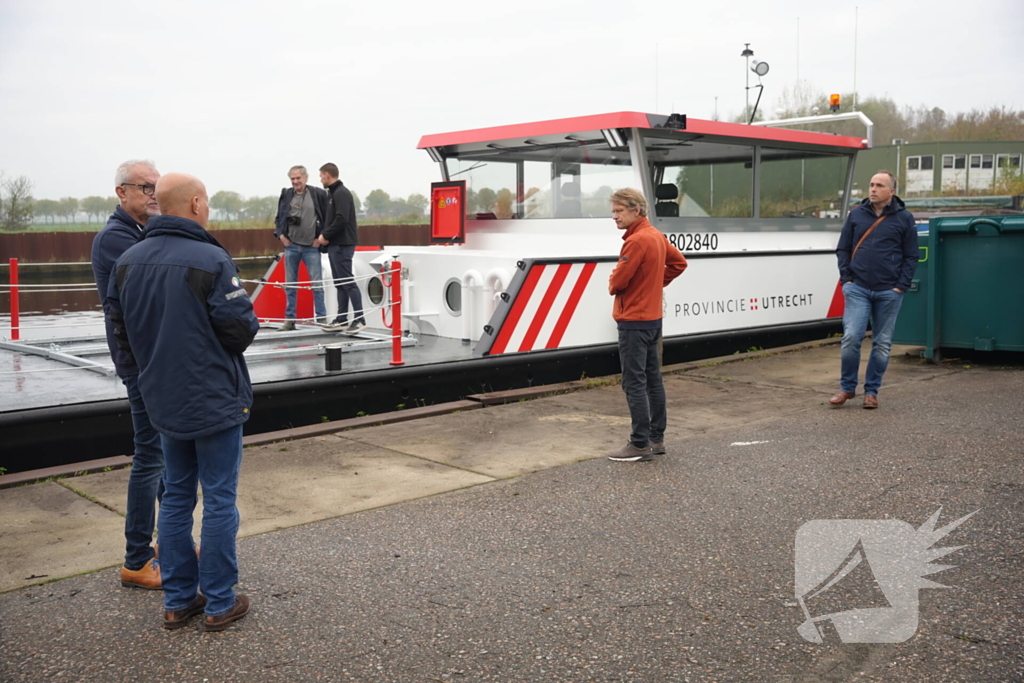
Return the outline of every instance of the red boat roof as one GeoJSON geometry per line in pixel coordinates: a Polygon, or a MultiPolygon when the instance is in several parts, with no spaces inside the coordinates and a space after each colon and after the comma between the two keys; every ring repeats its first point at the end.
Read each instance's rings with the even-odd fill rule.
{"type": "MultiPolygon", "coordinates": [[[[616,112],[611,113],[485,128],[423,136],[418,145],[418,149],[534,137],[548,135],[566,134],[617,128],[654,129],[649,116],[662,120],[668,117],[636,112],[616,112]]],[[[857,149],[867,149],[866,141],[861,138],[778,128],[687,118],[685,130],[679,131],[690,134],[772,142],[785,142],[857,149]]]]}

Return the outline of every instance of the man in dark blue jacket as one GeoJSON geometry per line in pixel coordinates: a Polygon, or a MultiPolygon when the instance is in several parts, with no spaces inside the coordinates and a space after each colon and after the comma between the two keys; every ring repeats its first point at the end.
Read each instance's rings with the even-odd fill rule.
{"type": "Polygon", "coordinates": [[[162,215],[149,221],[143,240],[118,258],[108,294],[118,347],[134,356],[139,368],[139,386],[154,426],[160,434],[165,459],[164,492],[159,515],[160,562],[164,587],[165,628],[179,628],[204,610],[206,631],[222,630],[248,613],[249,599],[233,590],[238,574],[235,540],[238,531],[237,486],[242,454],[242,424],[248,419],[253,394],[243,353],[260,327],[230,256],[205,229],[210,212],[206,189],[196,177],[168,173],[157,182],[156,195],[162,215]],[[202,485],[204,508],[200,559],[194,552],[192,542],[193,511],[197,503],[197,482],[202,485]]]}
{"type": "Polygon", "coordinates": [[[333,278],[337,289],[338,309],[336,319],[323,329],[330,331],[341,331],[346,334],[355,334],[366,327],[361,295],[358,285],[353,279],[353,258],[358,241],[358,232],[354,202],[351,193],[339,179],[339,169],[335,163],[326,163],[320,169],[320,178],[328,194],[328,200],[326,224],[315,245],[327,247],[333,278]],[[352,306],[352,321],[348,320],[349,302],[352,306]]]}
{"type": "MultiPolygon", "coordinates": [[[[285,275],[287,283],[297,283],[299,279],[299,262],[304,262],[313,288],[315,318],[323,324],[327,324],[322,278],[321,255],[319,247],[312,245],[320,237],[325,218],[327,203],[327,194],[325,190],[308,185],[308,172],[304,166],[298,165],[289,169],[289,177],[292,187],[282,190],[275,222],[275,233],[285,248],[285,275]]],[[[286,296],[286,319],[279,329],[283,331],[295,330],[298,290],[294,285],[287,285],[285,290],[286,296]]]]}
{"type": "Polygon", "coordinates": [[[871,178],[868,198],[850,213],[843,227],[837,249],[837,256],[845,303],[843,320],[844,332],[841,348],[841,388],[828,402],[834,407],[839,407],[856,394],[862,342],[870,319],[873,333],[872,348],[865,375],[863,408],[870,409],[878,408],[878,391],[889,360],[893,331],[904,294],[910,286],[918,261],[918,239],[914,217],[905,208],[904,202],[896,195],[895,177],[884,170],[871,178]]]}
{"type": "Polygon", "coordinates": [[[117,374],[126,388],[132,417],[134,436],[134,454],[128,485],[125,525],[126,553],[120,576],[122,585],[153,589],[161,589],[161,575],[152,542],[155,519],[155,503],[161,496],[164,461],[159,436],[150,423],[145,404],[138,387],[139,369],[131,355],[118,348],[114,337],[107,292],[115,262],[125,251],[142,239],[143,229],[150,217],[159,215],[154,186],[160,176],[152,161],[131,160],[119,165],[115,175],[115,189],[120,203],[93,241],[91,255],[92,267],[104,313],[107,341],[117,374]]]}

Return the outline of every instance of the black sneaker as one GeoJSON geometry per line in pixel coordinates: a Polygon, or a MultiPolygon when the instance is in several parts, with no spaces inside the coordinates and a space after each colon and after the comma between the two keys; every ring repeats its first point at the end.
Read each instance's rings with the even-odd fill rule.
{"type": "Polygon", "coordinates": [[[359,319],[352,322],[348,328],[344,330],[344,334],[350,335],[354,335],[367,327],[365,320],[359,319]]]}
{"type": "Polygon", "coordinates": [[[658,442],[654,441],[651,441],[652,454],[657,455],[662,455],[666,454],[665,445],[663,441],[658,442]]]}
{"type": "Polygon", "coordinates": [[[343,332],[348,324],[347,321],[340,320],[336,318],[333,322],[328,323],[321,326],[323,331],[331,333],[343,332]]]}
{"type": "Polygon", "coordinates": [[[608,456],[608,459],[617,462],[648,462],[653,460],[652,450],[650,446],[643,448],[637,447],[630,442],[626,442],[628,443],[620,450],[608,456]]]}

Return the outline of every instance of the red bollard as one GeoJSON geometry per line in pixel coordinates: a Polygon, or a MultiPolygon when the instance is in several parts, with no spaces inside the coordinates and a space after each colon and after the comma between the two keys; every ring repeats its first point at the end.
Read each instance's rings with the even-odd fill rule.
{"type": "Polygon", "coordinates": [[[396,366],[404,365],[402,358],[402,337],[401,290],[401,263],[397,261],[391,261],[389,269],[391,270],[390,279],[392,310],[392,328],[393,358],[389,365],[396,366]]]}
{"type": "Polygon", "coordinates": [[[10,296],[11,326],[12,340],[20,340],[20,326],[19,315],[18,258],[9,258],[10,274],[10,296]]]}

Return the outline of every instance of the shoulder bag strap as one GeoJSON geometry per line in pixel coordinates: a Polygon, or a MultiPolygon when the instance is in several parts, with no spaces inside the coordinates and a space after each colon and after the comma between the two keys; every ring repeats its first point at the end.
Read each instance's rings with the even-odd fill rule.
{"type": "Polygon", "coordinates": [[[851,263],[861,245],[865,240],[882,221],[889,216],[888,214],[884,214],[876,220],[867,230],[855,246],[851,256],[851,263]]]}

